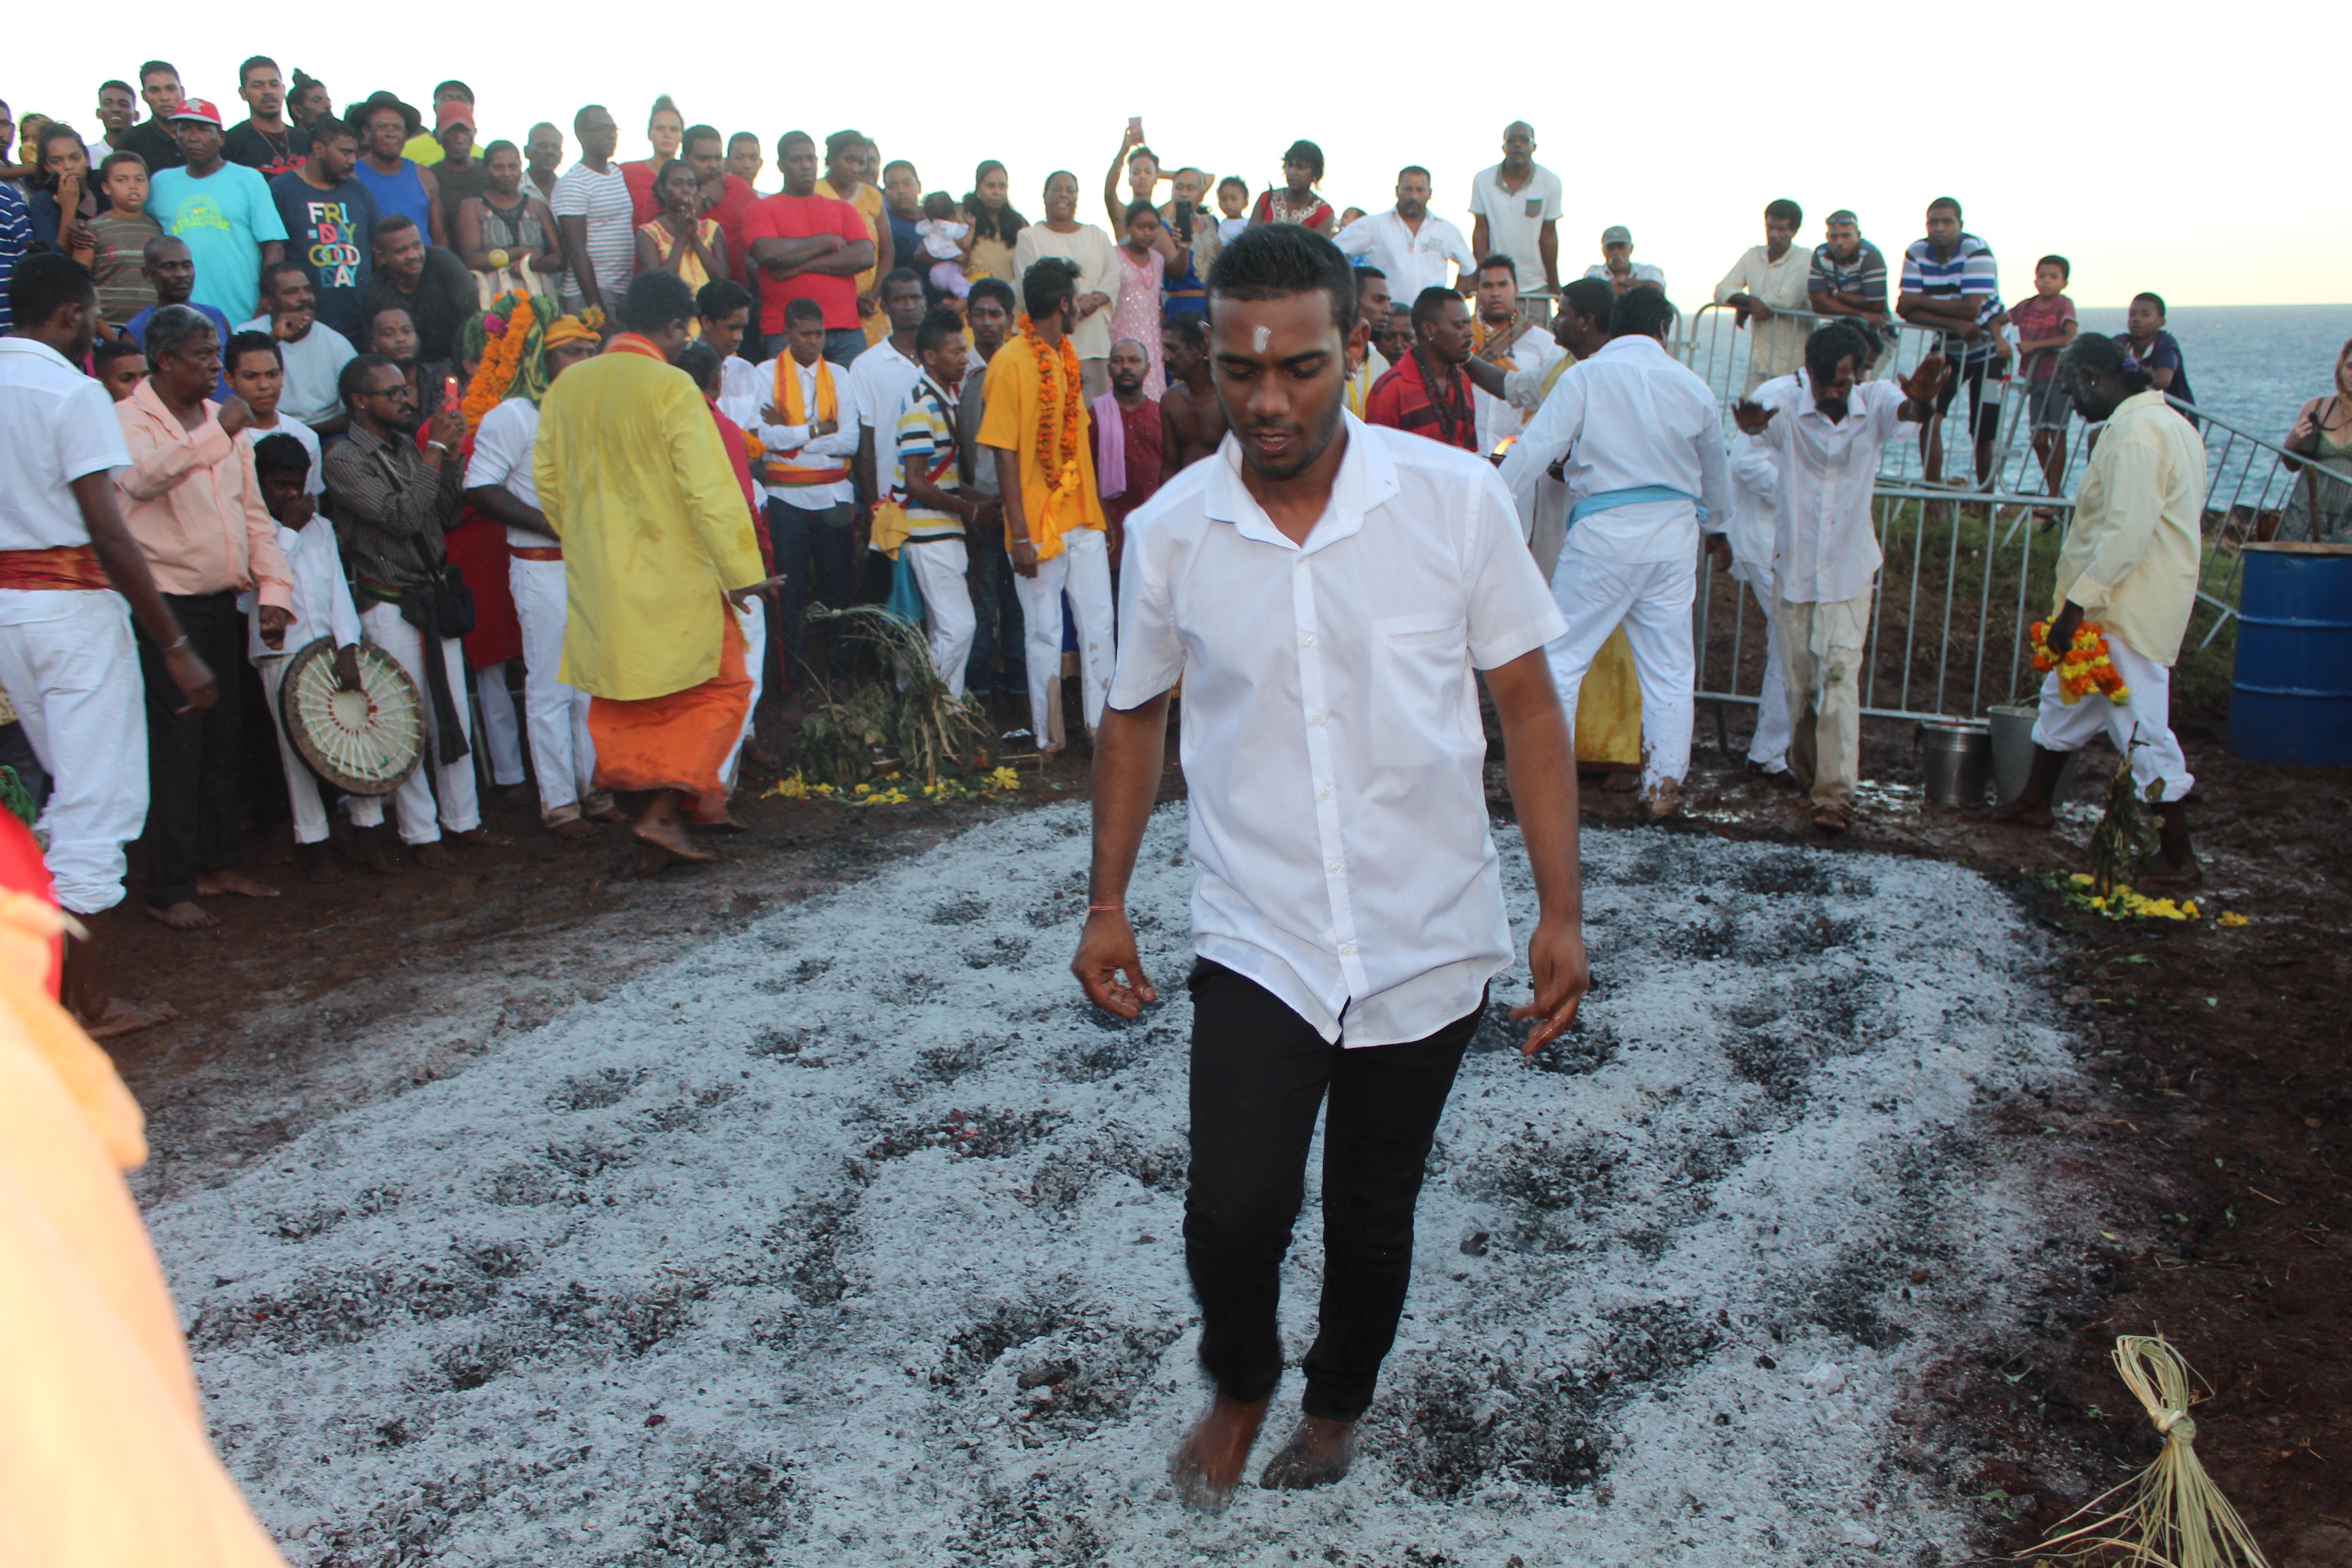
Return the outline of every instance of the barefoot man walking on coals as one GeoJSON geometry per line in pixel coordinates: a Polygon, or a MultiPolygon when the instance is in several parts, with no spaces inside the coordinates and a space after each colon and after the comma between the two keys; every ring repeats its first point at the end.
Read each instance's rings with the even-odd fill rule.
{"type": "Polygon", "coordinates": [[[736,608],[779,580],[767,579],[744,497],[699,387],[669,362],[686,344],[696,300],[691,286],[673,273],[651,272],[630,281],[622,311],[623,331],[598,358],[569,369],[544,395],[532,463],[541,514],[564,548],[569,612],[561,680],[592,695],[588,721],[596,758],[593,785],[642,802],[632,830],[641,842],[639,876],[652,875],[672,860],[711,860],[687,836],[687,821],[713,826],[727,819],[720,773],[741,731],[752,692],[736,608]]]}
{"type": "Polygon", "coordinates": [[[1305,1488],[1339,1479],[1396,1330],[1411,1269],[1413,1210],[1437,1121],[1492,979],[1513,953],[1482,780],[1486,748],[1473,670],[1486,672],[1541,908],[1530,943],[1532,1053],[1570,1024],[1588,982],[1580,925],[1575,779],[1569,732],[1542,649],[1563,624],[1524,546],[1509,495],[1479,457],[1345,414],[1345,353],[1356,303],[1348,265],[1332,243],[1297,225],[1248,229],[1222,252],[1208,279],[1215,384],[1232,434],[1129,520],[1118,663],[1097,743],[1090,906],[1074,971],[1095,1004],[1129,1019],[1158,994],[1141,970],[1125,895],[1161,775],[1171,689],[1184,680],[1183,764],[1190,788],[1194,1006],[1185,1258],[1202,1315],[1202,1360],[1215,1386],[1213,1404],[1174,1456],[1174,1479],[1188,1503],[1214,1512],[1229,1503],[1284,1366],[1276,1317],[1280,1268],[1302,1200],[1306,1156],[1327,1090],[1324,1272],[1318,1339],[1305,1359],[1304,1420],[1262,1475],[1265,1487],[1305,1488]]]}

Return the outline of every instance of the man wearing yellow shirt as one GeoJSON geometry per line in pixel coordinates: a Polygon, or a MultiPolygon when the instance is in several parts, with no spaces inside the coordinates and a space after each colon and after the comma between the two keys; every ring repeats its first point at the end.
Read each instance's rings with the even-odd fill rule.
{"type": "Polygon", "coordinates": [[[1063,593],[1068,594],[1078,642],[1085,723],[1090,734],[1100,722],[1111,676],[1114,651],[1109,552],[1091,452],[1080,369],[1069,335],[1076,318],[1077,268],[1065,258],[1049,257],[1030,265],[1022,280],[1025,310],[1020,332],[989,361],[979,444],[992,450],[1004,512],[1007,545],[1025,625],[1024,647],[1034,736],[1041,751],[1052,753],[1065,743],[1060,694],[1063,593]]]}
{"type": "Polygon", "coordinates": [[[2061,658],[2086,619],[2100,628],[2126,693],[2113,700],[2095,691],[2065,703],[2058,672],[2048,675],[2040,696],[2032,773],[2019,797],[1991,818],[2045,827],[2052,823],[2051,797],[2064,760],[2103,729],[2116,750],[2128,755],[2136,786],[2154,801],[2160,829],[2158,854],[2138,880],[2143,890],[2186,889],[2202,881],[2185,821],[2185,800],[2195,784],[2168,721],[2169,679],[2196,601],[2207,468],[2204,447],[2195,429],[2168,405],[2127,347],[2099,334],[2084,334],[2063,352],[2059,371],[2076,410],[2091,424],[2106,423],[2078,489],[2075,519],[2056,567],[2053,614],[2045,634],[2052,658],[2061,658]]]}
{"type": "Polygon", "coordinates": [[[744,498],[701,391],[669,362],[686,344],[696,305],[692,289],[674,274],[655,271],[631,279],[620,316],[624,330],[599,358],[571,368],[543,397],[533,465],[541,511],[566,554],[568,612],[561,679],[592,695],[588,725],[596,753],[595,788],[638,796],[639,876],[650,876],[673,860],[710,860],[687,837],[686,822],[716,825],[727,821],[721,771],[747,717],[751,688],[738,617],[729,610],[770,589],[744,498]]]}

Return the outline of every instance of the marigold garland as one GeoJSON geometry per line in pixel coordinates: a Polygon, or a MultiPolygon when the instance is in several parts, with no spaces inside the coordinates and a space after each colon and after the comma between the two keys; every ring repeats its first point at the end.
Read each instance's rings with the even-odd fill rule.
{"type": "Polygon", "coordinates": [[[2035,622],[2030,628],[2032,648],[2032,668],[2041,672],[2059,671],[2062,701],[2069,706],[2095,691],[2116,704],[2128,700],[2128,687],[2112,660],[2101,626],[2088,622],[2078,624],[2071,647],[2062,662],[2052,658],[2047,643],[2048,622],[2035,622]]]}
{"type": "Polygon", "coordinates": [[[1055,404],[1043,395],[1054,348],[1045,342],[1025,312],[1019,319],[1019,331],[1035,356],[1040,376],[1041,394],[1038,415],[1037,454],[1040,468],[1059,489],[1076,479],[1070,470],[1077,461],[1084,437],[1084,399],[1080,394],[1081,377],[1080,363],[1066,332],[1059,343],[1062,392],[1057,432],[1055,404]]]}
{"type": "Polygon", "coordinates": [[[498,296],[485,313],[486,353],[472,379],[461,406],[470,432],[477,431],[487,414],[504,399],[516,379],[531,340],[535,319],[530,300],[518,290],[498,296]]]}

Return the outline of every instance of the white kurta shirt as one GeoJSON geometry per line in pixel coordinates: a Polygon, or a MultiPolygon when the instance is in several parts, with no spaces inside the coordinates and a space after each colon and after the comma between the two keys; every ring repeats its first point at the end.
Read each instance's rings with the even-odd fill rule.
{"type": "MultiPolygon", "coordinates": [[[[484,416],[476,433],[475,445],[463,481],[467,489],[499,486],[535,510],[539,506],[534,464],[535,439],[540,421],[540,406],[526,396],[506,398],[484,416]]],[[[556,548],[559,543],[552,536],[509,525],[505,531],[509,547],[556,548]]]]}
{"type": "Polygon", "coordinates": [[[1733,485],[1734,505],[1730,525],[1725,531],[1734,560],[1729,574],[1736,580],[1769,588],[1773,580],[1773,561],[1778,541],[1778,469],[1769,443],[1762,437],[1741,433],[1735,435],[1728,460],[1733,485]]]}
{"type": "MultiPolygon", "coordinates": [[[[1668,354],[1654,338],[1619,337],[1565,372],[1504,459],[1499,470],[1530,530],[1537,512],[1538,483],[1553,462],[1561,460],[1571,504],[1607,492],[1659,484],[1697,498],[1709,512],[1708,528],[1720,531],[1729,521],[1732,499],[1720,419],[1713,392],[1705,381],[1668,354]]],[[[1569,542],[1593,558],[1628,564],[1687,559],[1696,549],[1698,522],[1693,502],[1685,499],[1640,501],[1590,514],[1570,527],[1569,542]]]]}
{"type": "Polygon", "coordinates": [[[1173,478],[1128,520],[1113,707],[1130,710],[1185,680],[1181,760],[1188,782],[1192,854],[1200,872],[1191,905],[1195,952],[1264,985],[1330,1040],[1361,1047],[1421,1039],[1469,1013],[1514,952],[1483,788],[1486,748],[1474,670],[1506,664],[1564,633],[1564,623],[1521,541],[1507,495],[1483,459],[1435,442],[1342,416],[1349,444],[1327,509],[1302,546],[1286,540],[1245,489],[1236,439],[1173,478]]]}
{"type": "Polygon", "coordinates": [[[1792,244],[1776,262],[1761,244],[1748,250],[1717,285],[1713,299],[1721,305],[1734,293],[1745,293],[1777,312],[1770,321],[1749,320],[1751,361],[1768,378],[1791,374],[1802,365],[1805,341],[1817,321],[1778,314],[1786,311],[1810,311],[1809,282],[1812,253],[1792,244]]]}
{"type": "Polygon", "coordinates": [[[1481,452],[1491,454],[1498,440],[1520,434],[1531,414],[1542,405],[1544,385],[1549,367],[1568,353],[1542,323],[1532,323],[1513,343],[1506,355],[1506,395],[1500,398],[1475,385],[1473,391],[1477,439],[1481,452]]]}
{"type": "Polygon", "coordinates": [[[338,648],[362,641],[360,618],[346,579],[332,523],[320,514],[299,531],[278,523],[276,535],[291,579],[294,623],[286,632],[281,647],[273,649],[261,640],[257,617],[249,623],[248,653],[252,662],[290,655],[323,636],[338,648]]]}
{"type": "Polygon", "coordinates": [[[1393,208],[1368,215],[1339,232],[1334,241],[1344,255],[1363,258],[1386,276],[1393,300],[1410,306],[1427,287],[1454,287],[1455,279],[1448,271],[1448,261],[1463,274],[1474,273],[1476,260],[1460,229],[1441,216],[1425,213],[1416,231],[1393,208]]]}
{"type": "MultiPolygon", "coordinates": [[[[853,468],[859,431],[858,402],[850,371],[835,364],[828,369],[836,402],[837,429],[829,435],[812,437],[813,423],[783,426],[764,422],[761,410],[772,406],[781,415],[784,406],[774,392],[779,363],[788,365],[799,379],[803,411],[814,421],[817,408],[817,376],[822,359],[803,367],[788,354],[763,363],[758,368],[759,387],[749,422],[738,417],[736,422],[757,435],[770,454],[798,452],[796,462],[803,466],[831,466],[830,458],[853,468]]],[[[821,510],[855,500],[854,479],[848,478],[825,485],[797,487],[761,486],[768,498],[804,510],[821,510]]],[[[720,410],[737,417],[724,400],[720,410]]]]}
{"type": "Polygon", "coordinates": [[[1790,603],[1834,603],[1857,598],[1868,590],[1883,558],[1872,519],[1872,501],[1881,448],[1897,432],[1904,391],[1894,382],[1859,382],[1853,386],[1845,420],[1832,422],[1816,407],[1806,372],[1758,387],[1754,401],[1777,410],[1760,437],[1773,452],[1780,477],[1773,574],[1779,595],[1790,603]]]}

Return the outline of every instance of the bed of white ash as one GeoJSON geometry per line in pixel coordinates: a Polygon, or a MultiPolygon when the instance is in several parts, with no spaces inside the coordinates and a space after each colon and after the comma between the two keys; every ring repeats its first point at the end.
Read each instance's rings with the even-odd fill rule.
{"type": "MultiPolygon", "coordinates": [[[[1076,805],[1006,819],[730,936],[488,1050],[457,1076],[340,1116],[220,1187],[173,1199],[151,1214],[226,1458],[296,1564],[1439,1563],[1931,1563],[1966,1554],[1971,1523],[1930,1481],[1894,1462],[1896,1412],[1921,1369],[2005,1321],[2011,1282],[2067,1206],[2033,1167],[2010,1163],[1984,1124],[1990,1097],[2070,1081],[2073,1058],[2044,997],[2041,941],[1998,889],[1949,865],[1639,831],[1586,832],[1585,906],[1599,987],[1561,1047],[1524,1062],[1500,1014],[1528,992],[1524,970],[1507,973],[1446,1113],[1423,1200],[1412,1296],[1354,1475],[1319,1493],[1244,1492],[1222,1519],[1186,1515],[1164,1488],[1166,1454],[1204,1399],[1180,1245],[1188,1021],[1183,808],[1155,817],[1131,899],[1163,1004],[1129,1026],[1088,1009],[1066,970],[1084,893],[1087,818],[1076,805]]],[[[1320,1257],[1312,1189],[1283,1305],[1294,1357],[1308,1340],[1320,1257]]],[[[1535,909],[1516,833],[1498,828],[1515,919],[1535,909]]]]}

